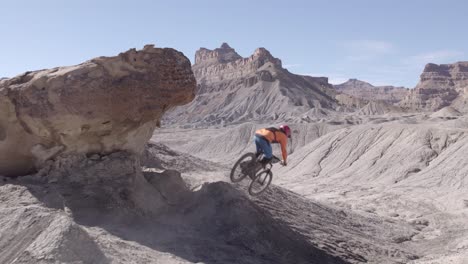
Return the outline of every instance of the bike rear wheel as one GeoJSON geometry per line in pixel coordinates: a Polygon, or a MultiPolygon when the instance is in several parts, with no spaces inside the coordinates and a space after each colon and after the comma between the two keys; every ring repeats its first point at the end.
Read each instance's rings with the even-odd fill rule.
{"type": "Polygon", "coordinates": [[[251,183],[248,190],[250,195],[254,196],[260,194],[266,190],[270,184],[273,176],[271,170],[264,170],[257,174],[251,183]]]}
{"type": "Polygon", "coordinates": [[[252,179],[255,172],[256,157],[254,153],[246,153],[236,162],[232,169],[230,174],[230,178],[232,182],[238,182],[242,180],[246,177],[250,175],[251,175],[252,179]]]}

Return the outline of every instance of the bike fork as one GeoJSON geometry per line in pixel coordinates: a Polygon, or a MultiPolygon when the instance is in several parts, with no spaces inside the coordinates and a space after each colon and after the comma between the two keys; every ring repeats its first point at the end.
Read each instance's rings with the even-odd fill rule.
{"type": "Polygon", "coordinates": [[[266,173],[263,179],[259,179],[262,186],[264,184],[267,179],[269,174],[270,174],[270,169],[265,170],[266,173]]]}

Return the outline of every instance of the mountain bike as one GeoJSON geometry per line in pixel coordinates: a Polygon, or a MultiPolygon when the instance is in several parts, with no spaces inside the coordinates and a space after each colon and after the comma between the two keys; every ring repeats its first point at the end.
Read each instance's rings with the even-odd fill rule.
{"type": "Polygon", "coordinates": [[[266,190],[270,184],[272,180],[273,174],[271,170],[274,164],[280,161],[279,157],[274,156],[267,164],[263,165],[260,162],[263,157],[263,154],[260,154],[257,158],[254,153],[247,153],[242,156],[239,159],[234,165],[232,169],[230,174],[230,178],[232,182],[239,182],[248,176],[252,180],[248,188],[249,194],[253,196],[258,195],[266,190]]]}

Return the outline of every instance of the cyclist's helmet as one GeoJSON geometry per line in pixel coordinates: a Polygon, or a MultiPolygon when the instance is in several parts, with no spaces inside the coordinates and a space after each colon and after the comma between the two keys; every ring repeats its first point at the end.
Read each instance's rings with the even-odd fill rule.
{"type": "Polygon", "coordinates": [[[281,125],[280,128],[280,130],[284,132],[288,138],[291,138],[291,130],[289,126],[287,125],[281,125]]]}

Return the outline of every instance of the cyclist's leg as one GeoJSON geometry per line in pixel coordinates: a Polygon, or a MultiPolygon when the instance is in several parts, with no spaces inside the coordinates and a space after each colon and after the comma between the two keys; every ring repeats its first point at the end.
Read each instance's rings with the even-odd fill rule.
{"type": "Polygon", "coordinates": [[[263,150],[264,154],[264,158],[270,160],[271,160],[273,156],[273,152],[272,150],[271,143],[270,145],[267,141],[266,144],[266,145],[264,149],[263,150]]]}
{"type": "Polygon", "coordinates": [[[262,161],[260,162],[264,165],[268,163],[272,158],[273,155],[272,150],[271,144],[269,142],[262,138],[258,137],[258,139],[257,141],[261,148],[264,155],[262,161]]]}
{"type": "Polygon", "coordinates": [[[263,139],[255,135],[254,137],[254,141],[256,146],[256,152],[255,154],[258,159],[258,157],[259,155],[264,152],[263,149],[262,141],[264,141],[263,139]]]}
{"type": "Polygon", "coordinates": [[[264,151],[264,155],[261,161],[262,166],[265,167],[265,165],[269,163],[272,160],[272,156],[273,157],[271,144],[268,144],[264,151]]]}

